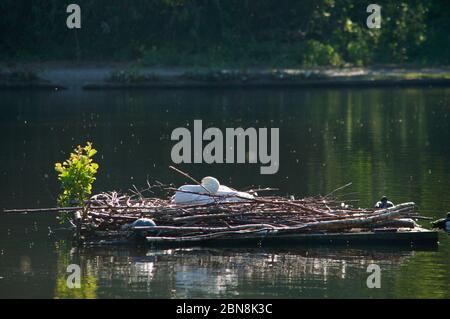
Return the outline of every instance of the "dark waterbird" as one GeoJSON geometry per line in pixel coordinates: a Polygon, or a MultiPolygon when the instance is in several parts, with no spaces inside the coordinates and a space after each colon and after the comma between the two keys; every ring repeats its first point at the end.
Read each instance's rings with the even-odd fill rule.
{"type": "Polygon", "coordinates": [[[387,197],[388,196],[384,196],[375,204],[375,208],[389,208],[394,206],[393,202],[389,201],[387,197]]]}
{"type": "Polygon", "coordinates": [[[432,227],[436,229],[441,229],[447,231],[449,234],[450,232],[450,212],[448,212],[445,218],[442,218],[432,222],[432,227]]]}

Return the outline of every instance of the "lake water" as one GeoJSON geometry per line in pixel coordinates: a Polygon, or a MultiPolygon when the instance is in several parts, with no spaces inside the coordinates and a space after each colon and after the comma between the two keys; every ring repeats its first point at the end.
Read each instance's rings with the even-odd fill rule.
{"type": "MultiPolygon", "coordinates": [[[[450,210],[450,89],[425,88],[421,89],[213,90],[110,91],[92,92],[73,90],[58,92],[0,91],[0,147],[0,208],[53,207],[59,190],[53,166],[55,162],[64,160],[74,145],[92,141],[99,152],[95,157],[100,167],[94,191],[126,190],[133,185],[144,187],[147,179],[182,184],[188,181],[167,168],[172,164],[170,154],[173,143],[169,135],[177,127],[192,127],[194,119],[203,119],[203,127],[278,127],[280,131],[280,168],[276,175],[260,175],[260,164],[185,164],[178,166],[197,178],[213,174],[223,183],[238,188],[257,186],[278,187],[281,195],[305,196],[326,193],[350,181],[354,184],[341,193],[343,199],[359,200],[350,203],[362,207],[371,206],[385,193],[395,202],[415,201],[422,215],[438,219],[450,210]]],[[[73,248],[68,233],[62,230],[51,213],[44,214],[0,216],[0,297],[88,298],[149,297],[175,298],[194,297],[250,297],[325,298],[329,297],[450,298],[450,248],[448,235],[441,234],[439,248],[423,250],[388,247],[369,248],[347,247],[270,247],[187,249],[73,248]],[[82,289],[66,288],[66,266],[74,262],[82,267],[82,289]],[[381,289],[369,289],[366,284],[368,265],[373,263],[381,266],[381,289]],[[54,232],[49,237],[49,226],[54,232]]],[[[429,221],[421,224],[429,228],[429,221]]]]}

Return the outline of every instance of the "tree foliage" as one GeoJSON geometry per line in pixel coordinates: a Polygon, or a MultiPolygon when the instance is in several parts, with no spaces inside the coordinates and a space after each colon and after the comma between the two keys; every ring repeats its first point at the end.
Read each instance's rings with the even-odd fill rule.
{"type": "Polygon", "coordinates": [[[45,0],[31,3],[19,0],[1,0],[0,5],[2,16],[0,23],[0,57],[15,59],[74,59],[97,60],[101,59],[120,60],[139,59],[149,64],[197,64],[220,63],[227,64],[237,61],[243,61],[247,64],[266,64],[274,61],[278,64],[313,65],[393,63],[407,63],[448,64],[450,57],[450,2],[439,0],[380,0],[376,2],[382,7],[382,29],[369,29],[366,25],[368,3],[354,0],[304,0],[300,1],[272,0],[138,0],[131,1],[83,0],[76,1],[81,7],[82,29],[70,30],[65,26],[67,15],[65,9],[68,4],[57,0],[45,0]]]}
{"type": "Polygon", "coordinates": [[[58,179],[61,184],[62,192],[58,198],[58,205],[62,207],[72,205],[74,201],[77,205],[83,205],[84,201],[87,200],[92,192],[92,185],[95,180],[95,175],[99,167],[98,163],[94,163],[92,157],[98,152],[92,147],[92,143],[88,142],[86,146],[82,147],[79,144],[70,155],[69,159],[68,159],[62,163],[55,163],[55,169],[58,174],[58,179]]]}

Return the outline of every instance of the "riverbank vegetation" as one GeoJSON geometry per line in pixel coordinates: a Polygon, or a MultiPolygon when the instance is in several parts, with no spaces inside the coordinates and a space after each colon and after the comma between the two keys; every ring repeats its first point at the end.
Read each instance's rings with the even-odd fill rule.
{"type": "Polygon", "coordinates": [[[82,18],[81,29],[67,29],[66,24],[67,15],[65,5],[56,0],[49,0],[44,3],[31,3],[9,0],[3,0],[0,5],[0,11],[7,12],[0,21],[0,60],[17,62],[61,60],[92,61],[135,61],[146,66],[194,66],[243,68],[248,67],[267,67],[364,66],[380,64],[423,65],[429,66],[448,65],[450,57],[450,21],[448,17],[450,3],[438,0],[422,1],[396,1],[380,0],[382,21],[380,29],[369,29],[365,23],[369,15],[366,11],[367,4],[349,0],[329,0],[281,1],[277,0],[247,1],[234,0],[224,1],[165,0],[122,2],[79,0],[82,18]]]}

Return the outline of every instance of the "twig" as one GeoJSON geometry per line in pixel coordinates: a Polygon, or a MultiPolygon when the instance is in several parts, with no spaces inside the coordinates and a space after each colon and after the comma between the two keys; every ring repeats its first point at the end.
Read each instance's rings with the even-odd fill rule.
{"type": "Polygon", "coordinates": [[[352,182],[350,182],[342,186],[337,188],[328,194],[323,197],[328,197],[334,193],[338,191],[343,189],[352,185],[352,182]]]}

